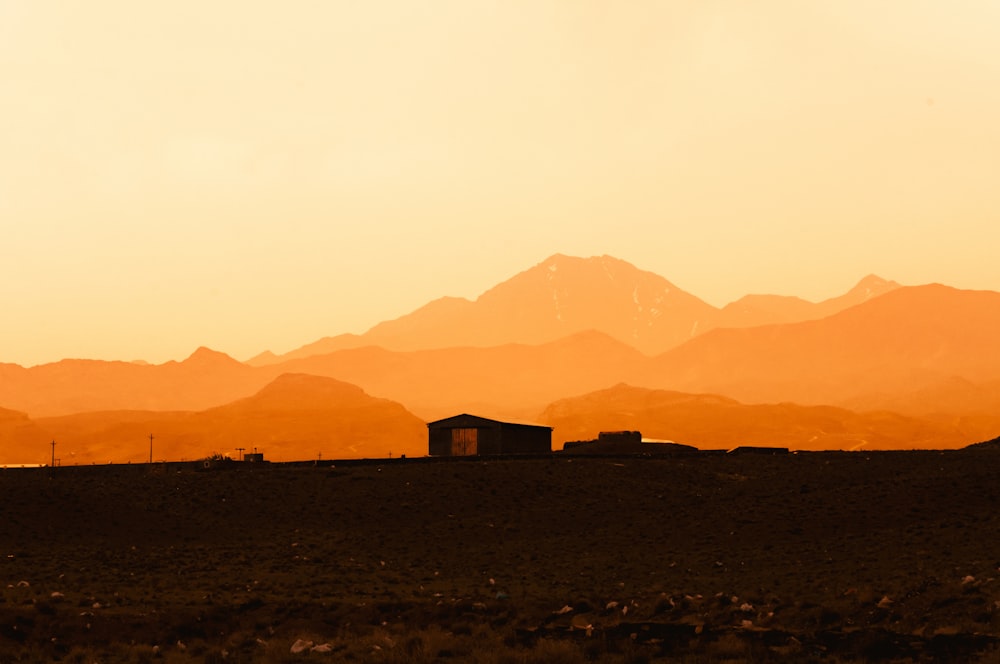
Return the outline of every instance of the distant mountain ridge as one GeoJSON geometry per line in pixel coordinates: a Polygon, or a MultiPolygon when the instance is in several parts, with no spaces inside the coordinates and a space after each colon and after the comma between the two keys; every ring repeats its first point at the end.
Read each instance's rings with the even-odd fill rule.
{"type": "Polygon", "coordinates": [[[284,356],[261,355],[256,367],[203,347],[183,361],[160,364],[69,360],[27,368],[0,363],[0,452],[23,440],[36,452],[57,435],[62,451],[73,441],[84,441],[99,461],[112,441],[128,441],[128,459],[143,459],[142,439],[150,434],[175,440],[178,450],[257,443],[274,452],[331,449],[348,456],[425,452],[422,422],[461,412],[554,423],[556,440],[595,438],[600,430],[640,428],[648,435],[717,448],[731,442],[773,443],[808,449],[947,447],[995,437],[1000,428],[1000,346],[993,337],[1000,324],[1000,292],[959,290],[936,284],[906,288],[870,274],[844,295],[817,303],[786,296],[748,295],[718,310],[657,276],[610,257],[582,258],[555,256],[483,293],[475,302],[445,297],[366,333],[321,340],[284,356]],[[411,419],[397,433],[379,420],[411,419]],[[323,441],[348,439],[362,442],[325,448],[323,441]],[[592,416],[573,411],[573,403],[592,409],[592,416]],[[374,401],[394,401],[396,410],[374,401]]]}
{"type": "Polygon", "coordinates": [[[401,351],[471,346],[488,347],[509,343],[540,344],[589,330],[600,331],[649,355],[656,355],[717,327],[739,327],[820,319],[900,286],[870,274],[844,295],[815,304],[795,297],[750,295],[719,309],[680,289],[665,278],[610,256],[582,258],[557,254],[482,293],[475,301],[451,297],[443,297],[399,318],[380,323],[361,335],[346,334],[322,339],[280,356],[265,351],[247,363],[259,366],[370,345],[401,351]]]}
{"type": "Polygon", "coordinates": [[[868,275],[845,294],[816,303],[792,296],[760,295],[747,295],[723,307],[720,318],[716,327],[727,328],[739,328],[784,323],[790,323],[821,319],[862,303],[901,287],[897,282],[885,280],[875,275],[868,275]]]}
{"type": "Polygon", "coordinates": [[[222,353],[202,347],[182,362],[171,361],[158,365],[73,359],[26,368],[10,364],[0,364],[0,406],[27,413],[34,417],[53,416],[96,410],[201,410],[245,396],[261,387],[278,375],[278,368],[253,368],[222,353]]]}
{"type": "Polygon", "coordinates": [[[377,346],[349,349],[287,361],[275,366],[283,371],[327,376],[358,385],[369,392],[404,403],[412,411],[428,420],[439,419],[462,411],[487,412],[495,416],[528,420],[546,404],[558,398],[604,387],[640,373],[650,360],[634,348],[600,332],[586,331],[540,345],[508,344],[484,348],[464,347],[409,351],[391,351],[377,346]]]}
{"type": "Polygon", "coordinates": [[[837,404],[853,398],[855,406],[866,395],[901,395],[958,378],[980,384],[1000,379],[1000,346],[994,334],[1000,323],[1000,293],[989,291],[969,291],[933,284],[901,288],[820,320],[740,329],[716,329],[653,359],[642,385],[682,390],[721,393],[749,403],[793,402],[804,404],[837,404]]]}
{"type": "Polygon", "coordinates": [[[148,461],[150,432],[154,435],[153,448],[154,460],[199,459],[215,453],[237,456],[236,448],[259,448],[269,459],[286,461],[325,458],[385,457],[389,454],[423,455],[426,450],[426,429],[424,422],[405,409],[401,404],[369,395],[360,388],[331,378],[283,373],[250,396],[200,411],[105,411],[32,419],[21,413],[0,409],[0,463],[48,463],[48,440],[57,440],[56,455],[63,465],[116,462],[139,462],[148,461]]]}
{"type": "Polygon", "coordinates": [[[600,430],[638,430],[648,437],[663,438],[704,449],[709,448],[726,449],[745,445],[786,447],[799,450],[911,449],[917,447],[959,448],[969,444],[968,434],[955,426],[887,413],[859,413],[829,406],[805,406],[791,403],[769,404],[748,404],[717,395],[646,389],[621,384],[607,389],[554,402],[540,415],[540,421],[554,428],[554,445],[559,448],[564,441],[594,438],[600,430]]]}

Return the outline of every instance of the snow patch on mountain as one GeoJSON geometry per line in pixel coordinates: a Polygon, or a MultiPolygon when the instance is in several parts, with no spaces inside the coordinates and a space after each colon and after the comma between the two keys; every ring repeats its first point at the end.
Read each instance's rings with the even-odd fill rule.
{"type": "Polygon", "coordinates": [[[548,283],[553,301],[557,320],[561,323],[564,322],[562,311],[563,311],[563,307],[559,297],[559,290],[555,282],[555,276],[558,266],[554,264],[550,264],[548,267],[548,273],[546,273],[546,279],[548,283]]]}
{"type": "Polygon", "coordinates": [[[614,276],[611,271],[608,264],[607,257],[603,257],[603,260],[601,261],[601,265],[606,275],[610,281],[614,281],[614,276]]]}

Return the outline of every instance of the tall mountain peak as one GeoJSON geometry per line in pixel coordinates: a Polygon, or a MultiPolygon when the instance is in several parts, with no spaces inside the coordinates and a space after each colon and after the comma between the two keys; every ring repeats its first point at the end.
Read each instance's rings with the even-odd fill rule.
{"type": "Polygon", "coordinates": [[[862,294],[867,299],[883,294],[901,287],[901,285],[895,281],[887,280],[875,274],[869,274],[860,280],[849,292],[849,294],[862,294]]]}
{"type": "Polygon", "coordinates": [[[189,365],[228,364],[239,362],[225,353],[213,350],[204,346],[202,346],[197,349],[187,358],[182,363],[189,365]]]}
{"type": "Polygon", "coordinates": [[[542,343],[588,329],[600,330],[647,353],[655,353],[688,339],[697,324],[706,325],[716,310],[712,306],[681,290],[659,275],[642,270],[627,262],[607,255],[584,258],[556,254],[484,292],[475,302],[473,329],[482,330],[493,337],[489,342],[474,342],[470,345],[516,341],[524,343],[542,343]]]}
{"type": "Polygon", "coordinates": [[[867,275],[849,293],[818,303],[791,296],[749,295],[720,310],[681,289],[665,278],[610,255],[582,257],[556,253],[481,293],[475,300],[452,297],[441,297],[406,315],[380,323],[361,335],[344,335],[324,339],[278,357],[261,355],[248,363],[256,367],[374,344],[395,352],[460,347],[486,347],[514,343],[537,345],[588,330],[598,330],[647,354],[658,354],[717,327],[749,327],[819,319],[860,304],[900,286],[875,275],[867,275]]]}
{"type": "Polygon", "coordinates": [[[624,266],[633,269],[639,269],[628,262],[606,254],[588,257],[565,255],[567,254],[557,253],[550,256],[540,263],[535,267],[544,267],[551,270],[553,267],[557,268],[561,266],[580,265],[611,265],[624,266]]]}

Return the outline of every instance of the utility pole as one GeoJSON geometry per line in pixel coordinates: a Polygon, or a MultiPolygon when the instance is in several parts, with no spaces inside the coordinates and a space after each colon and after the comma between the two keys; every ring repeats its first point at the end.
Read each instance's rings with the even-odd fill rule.
{"type": "Polygon", "coordinates": [[[242,461],[243,459],[243,453],[246,448],[240,447],[236,448],[235,448],[238,452],[239,453],[238,460],[242,461]]]}
{"type": "Polygon", "coordinates": [[[149,436],[150,443],[149,454],[149,463],[152,464],[153,462],[153,441],[154,437],[152,433],[149,436]]]}
{"type": "Polygon", "coordinates": [[[56,442],[52,439],[51,446],[51,460],[50,467],[54,467],[55,465],[55,458],[54,453],[56,442]]]}

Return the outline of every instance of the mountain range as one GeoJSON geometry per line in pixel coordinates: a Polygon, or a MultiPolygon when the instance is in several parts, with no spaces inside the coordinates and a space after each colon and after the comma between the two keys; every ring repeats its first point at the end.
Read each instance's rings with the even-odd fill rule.
{"type": "Polygon", "coordinates": [[[870,274],[844,295],[815,304],[796,297],[750,294],[720,309],[682,290],[659,275],[639,269],[622,260],[608,256],[583,258],[555,255],[485,292],[474,301],[451,297],[440,298],[400,318],[380,323],[361,335],[348,334],[325,338],[280,356],[266,352],[248,360],[248,364],[259,366],[365,346],[404,351],[470,346],[485,347],[514,343],[533,345],[551,342],[579,332],[598,330],[649,355],[661,353],[712,329],[792,322],[822,318],[899,287],[896,283],[870,274]]]}
{"type": "Polygon", "coordinates": [[[0,436],[24,450],[38,447],[39,441],[57,440],[57,451],[62,463],[148,462],[151,443],[154,460],[198,459],[214,453],[238,457],[237,448],[265,451],[268,459],[285,461],[337,457],[385,457],[393,454],[415,456],[426,454],[426,425],[397,402],[373,397],[355,386],[328,378],[297,374],[283,374],[250,396],[216,407],[198,411],[99,411],[30,420],[24,415],[0,412],[0,436]]]}
{"type": "Polygon", "coordinates": [[[27,368],[12,364],[0,364],[0,405],[29,413],[33,416],[52,416],[86,411],[131,409],[142,410],[198,410],[221,404],[245,396],[257,390],[276,376],[276,372],[262,372],[221,353],[205,348],[200,348],[182,362],[173,361],[158,365],[130,362],[69,359],[27,368]]]}
{"type": "Polygon", "coordinates": [[[936,284],[908,287],[870,275],[842,296],[815,303],[787,296],[749,295],[719,309],[659,278],[612,257],[578,258],[556,255],[492,288],[473,301],[446,297],[359,335],[330,336],[283,355],[264,353],[245,363],[203,347],[183,361],[158,365],[73,359],[30,368],[0,363],[0,463],[25,462],[46,454],[50,438],[92,460],[143,460],[142,442],[152,431],[173,459],[248,446],[263,446],[276,458],[425,453],[426,421],[466,412],[492,417],[534,420],[555,427],[555,443],[595,437],[600,429],[640,429],[648,435],[708,447],[770,442],[800,449],[952,447],[997,436],[1000,420],[1000,346],[991,337],[1000,319],[1000,292],[959,290],[936,284]]]}
{"type": "Polygon", "coordinates": [[[653,359],[643,382],[657,384],[667,375],[673,389],[717,392],[752,402],[792,401],[808,404],[835,403],[878,404],[889,396],[897,399],[931,388],[942,388],[957,378],[985,387],[1000,376],[1000,347],[993,333],[1000,321],[1000,293],[989,291],[965,291],[936,284],[898,289],[820,320],[740,329],[717,329],[653,359]]]}
{"type": "Polygon", "coordinates": [[[539,419],[553,428],[554,441],[560,445],[568,441],[591,439],[600,430],[640,430],[647,438],[666,440],[703,449],[729,449],[740,446],[779,446],[800,450],[950,448],[961,447],[969,443],[968,435],[957,426],[883,411],[857,412],[831,406],[805,406],[793,403],[745,404],[723,396],[641,388],[623,384],[577,397],[556,401],[543,411],[539,419]]]}

